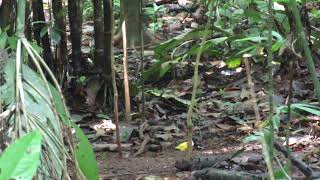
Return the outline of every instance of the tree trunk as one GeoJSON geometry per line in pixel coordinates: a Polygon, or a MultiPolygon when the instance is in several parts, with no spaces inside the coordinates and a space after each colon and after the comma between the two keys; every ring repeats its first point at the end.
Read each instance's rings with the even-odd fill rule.
{"type": "Polygon", "coordinates": [[[56,74],[59,78],[60,77],[64,75],[62,74],[65,67],[64,65],[68,63],[68,58],[67,43],[66,30],[65,17],[65,13],[63,5],[61,0],[54,0],[53,2],[52,0],[52,5],[54,21],[54,26],[56,30],[60,33],[61,39],[59,43],[58,45],[57,43],[56,62],[55,66],[56,68],[56,74]]]}
{"type": "Polygon", "coordinates": [[[72,62],[74,70],[76,74],[81,71],[81,54],[82,56],[81,49],[81,43],[82,23],[82,5],[83,1],[81,0],[68,0],[68,14],[70,26],[70,32],[72,48],[72,62]]]}
{"type": "MultiPolygon", "coordinates": [[[[126,34],[127,36],[127,42],[128,48],[133,48],[140,45],[141,41],[140,34],[141,22],[143,25],[143,17],[140,12],[141,0],[120,0],[121,6],[121,15],[126,23],[126,27],[128,30],[126,34]]],[[[148,43],[151,41],[151,37],[144,31],[143,36],[144,34],[144,43],[148,43]]]]}
{"type": "Polygon", "coordinates": [[[103,17],[102,4],[102,0],[92,0],[93,4],[94,12],[94,39],[95,43],[94,56],[94,60],[96,67],[96,69],[100,72],[105,69],[106,65],[106,61],[104,57],[104,34],[103,17]]]}
{"type": "MultiPolygon", "coordinates": [[[[111,75],[111,68],[112,44],[113,38],[112,40],[113,34],[113,14],[112,0],[105,0],[103,1],[104,13],[104,30],[105,46],[104,53],[105,57],[104,62],[105,60],[103,71],[104,75],[106,75],[106,77],[110,77],[111,75]]],[[[110,83],[111,85],[111,81],[109,81],[110,83]]]]}
{"type": "Polygon", "coordinates": [[[51,45],[48,33],[47,33],[42,37],[40,37],[40,33],[43,27],[44,29],[45,25],[45,18],[44,13],[42,0],[33,0],[32,2],[33,18],[33,22],[38,21],[40,21],[40,23],[36,23],[34,26],[34,38],[40,46],[40,43],[43,49],[43,56],[45,61],[50,68],[51,69],[53,70],[53,57],[51,49],[51,45]]]}
{"type": "Polygon", "coordinates": [[[7,35],[11,35],[14,33],[15,21],[15,17],[16,15],[14,10],[16,6],[16,1],[12,0],[5,0],[7,1],[3,1],[1,6],[0,7],[0,26],[2,30],[10,25],[10,28],[7,33],[9,34],[7,35]]]}
{"type": "Polygon", "coordinates": [[[28,1],[26,1],[26,6],[25,15],[26,21],[25,34],[26,38],[30,41],[32,40],[32,35],[31,22],[31,18],[30,13],[31,15],[31,9],[30,2],[28,1]]]}

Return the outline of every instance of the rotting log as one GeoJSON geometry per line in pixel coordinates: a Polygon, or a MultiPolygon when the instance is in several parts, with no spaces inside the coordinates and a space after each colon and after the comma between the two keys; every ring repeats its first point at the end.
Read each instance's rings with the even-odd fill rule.
{"type": "Polygon", "coordinates": [[[245,172],[238,171],[234,171],[224,170],[212,168],[207,168],[205,169],[193,172],[193,176],[195,179],[208,180],[213,180],[211,179],[218,180],[259,180],[264,179],[264,176],[266,175],[258,175],[245,172]]]}
{"type": "Polygon", "coordinates": [[[212,156],[198,157],[189,159],[185,159],[177,161],[175,164],[175,166],[178,170],[183,171],[187,171],[198,170],[210,167],[215,167],[221,163],[222,162],[230,159],[230,156],[226,155],[220,155],[218,156],[212,156]]]}

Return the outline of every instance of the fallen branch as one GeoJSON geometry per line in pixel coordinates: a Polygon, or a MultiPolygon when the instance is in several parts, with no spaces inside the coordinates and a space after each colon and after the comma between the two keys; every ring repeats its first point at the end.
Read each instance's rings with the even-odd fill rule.
{"type": "MultiPolygon", "coordinates": [[[[96,143],[92,144],[92,145],[95,152],[105,151],[105,150],[109,151],[114,152],[118,150],[118,144],[99,144],[96,143]]],[[[121,144],[121,149],[124,150],[129,150],[131,148],[132,144],[121,144]]]]}
{"type": "Polygon", "coordinates": [[[213,168],[209,168],[201,170],[193,172],[193,176],[195,179],[208,180],[214,179],[215,180],[254,180],[259,180],[263,179],[263,177],[262,175],[258,175],[245,172],[237,171],[222,170],[213,168]]]}
{"type": "Polygon", "coordinates": [[[209,156],[193,158],[189,159],[190,160],[186,159],[180,160],[175,162],[175,167],[181,171],[187,171],[198,170],[210,167],[215,167],[221,163],[222,162],[230,159],[230,156],[226,155],[220,155],[218,156],[209,156]]]}
{"type": "MultiPolygon", "coordinates": [[[[298,157],[296,156],[291,155],[289,159],[291,160],[292,164],[298,168],[307,178],[308,179],[315,179],[320,178],[320,172],[315,172],[303,161],[298,157]]],[[[287,159],[288,157],[288,153],[285,147],[281,145],[280,144],[275,142],[274,145],[275,149],[282,153],[287,159]]]]}

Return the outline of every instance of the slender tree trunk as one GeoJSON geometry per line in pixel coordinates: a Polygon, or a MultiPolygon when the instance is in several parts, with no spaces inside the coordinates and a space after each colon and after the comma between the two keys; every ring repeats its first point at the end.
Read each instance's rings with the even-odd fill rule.
{"type": "Polygon", "coordinates": [[[104,68],[103,73],[107,76],[105,77],[110,77],[111,75],[111,66],[112,48],[112,44],[113,38],[112,40],[113,34],[113,21],[112,17],[113,17],[112,5],[112,1],[110,0],[103,0],[104,14],[104,30],[105,48],[104,52],[105,58],[104,68]]]}
{"type": "Polygon", "coordinates": [[[64,8],[62,2],[62,0],[53,0],[52,3],[53,14],[54,20],[54,26],[56,30],[60,33],[61,39],[59,43],[58,45],[57,43],[56,56],[56,62],[55,67],[57,67],[56,71],[56,75],[59,77],[63,76],[63,74],[65,66],[68,62],[67,40],[66,33],[65,13],[64,8]]]}
{"type": "Polygon", "coordinates": [[[94,12],[94,37],[95,43],[94,56],[94,60],[96,67],[96,69],[100,72],[101,70],[105,70],[106,64],[106,62],[104,56],[105,45],[104,44],[104,27],[103,23],[104,23],[102,7],[102,0],[92,0],[93,4],[94,12]]]}
{"type": "Polygon", "coordinates": [[[300,41],[303,46],[304,55],[306,59],[308,70],[311,76],[311,80],[312,79],[315,91],[315,94],[318,99],[319,102],[320,100],[320,82],[317,76],[317,75],[311,51],[309,47],[308,40],[306,36],[306,34],[302,24],[300,14],[298,9],[296,0],[290,0],[290,6],[292,10],[295,22],[296,28],[297,33],[300,41]]]}
{"type": "Polygon", "coordinates": [[[68,14],[70,26],[70,32],[72,48],[72,62],[75,73],[77,73],[81,71],[81,54],[82,56],[81,49],[81,44],[82,24],[82,0],[68,0],[68,14]]]}
{"type": "Polygon", "coordinates": [[[11,25],[9,30],[8,33],[10,35],[12,35],[14,33],[15,21],[15,12],[14,10],[16,6],[16,1],[12,0],[5,0],[7,1],[3,1],[1,6],[0,7],[0,27],[3,28],[8,27],[6,26],[11,25]]]}
{"type": "Polygon", "coordinates": [[[42,0],[32,0],[33,19],[34,23],[35,21],[39,21],[42,23],[38,23],[34,25],[34,37],[38,44],[42,46],[43,48],[43,56],[45,61],[50,68],[51,69],[53,69],[53,57],[51,47],[51,45],[48,33],[47,33],[42,37],[40,37],[40,35],[41,29],[45,27],[44,21],[45,23],[45,18],[44,13],[42,0]]]}
{"type": "Polygon", "coordinates": [[[25,35],[28,40],[31,40],[32,38],[31,20],[31,15],[30,17],[31,12],[31,8],[30,3],[29,1],[26,1],[25,17],[26,21],[25,34],[25,35]]]}
{"type": "MultiPolygon", "coordinates": [[[[139,10],[143,4],[138,0],[120,0],[121,5],[121,15],[123,19],[126,23],[126,27],[128,30],[126,34],[127,36],[127,42],[128,48],[133,48],[137,46],[140,46],[141,42],[140,43],[141,40],[140,35],[141,33],[139,29],[142,28],[144,29],[144,27],[140,25],[143,24],[143,17],[140,13],[142,12],[139,10]]],[[[144,43],[148,44],[151,40],[151,37],[146,31],[143,31],[144,38],[144,43]]]]}
{"type": "Polygon", "coordinates": [[[129,84],[128,71],[128,57],[127,48],[127,44],[126,31],[127,33],[126,26],[126,22],[125,20],[122,24],[123,49],[123,69],[124,67],[123,74],[123,81],[124,87],[125,105],[125,115],[126,121],[131,121],[131,113],[130,96],[129,84]]]}

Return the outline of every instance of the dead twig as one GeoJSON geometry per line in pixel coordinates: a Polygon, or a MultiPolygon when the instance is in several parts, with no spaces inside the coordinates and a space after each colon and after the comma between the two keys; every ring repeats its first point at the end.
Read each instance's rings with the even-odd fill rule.
{"type": "Polygon", "coordinates": [[[252,104],[254,111],[256,120],[255,125],[255,127],[258,127],[260,123],[261,119],[260,112],[259,114],[259,109],[257,103],[256,95],[254,89],[254,85],[252,77],[251,72],[250,64],[248,59],[250,58],[245,55],[244,55],[243,59],[244,61],[247,77],[249,89],[251,97],[252,101],[253,99],[253,104],[252,104]]]}
{"type": "Polygon", "coordinates": [[[16,107],[14,106],[12,106],[12,107],[8,109],[0,114],[0,121],[1,121],[10,117],[11,117],[11,116],[15,111],[16,107]]]}
{"type": "Polygon", "coordinates": [[[291,160],[292,164],[293,165],[297,167],[307,178],[308,179],[316,179],[320,177],[320,172],[315,172],[303,161],[299,158],[295,156],[289,154],[286,148],[278,143],[275,142],[274,145],[275,149],[282,153],[285,157],[291,160]]]}
{"type": "Polygon", "coordinates": [[[149,136],[150,135],[146,135],[139,149],[134,155],[134,157],[136,157],[141,154],[145,151],[145,147],[151,139],[149,136]]]}

